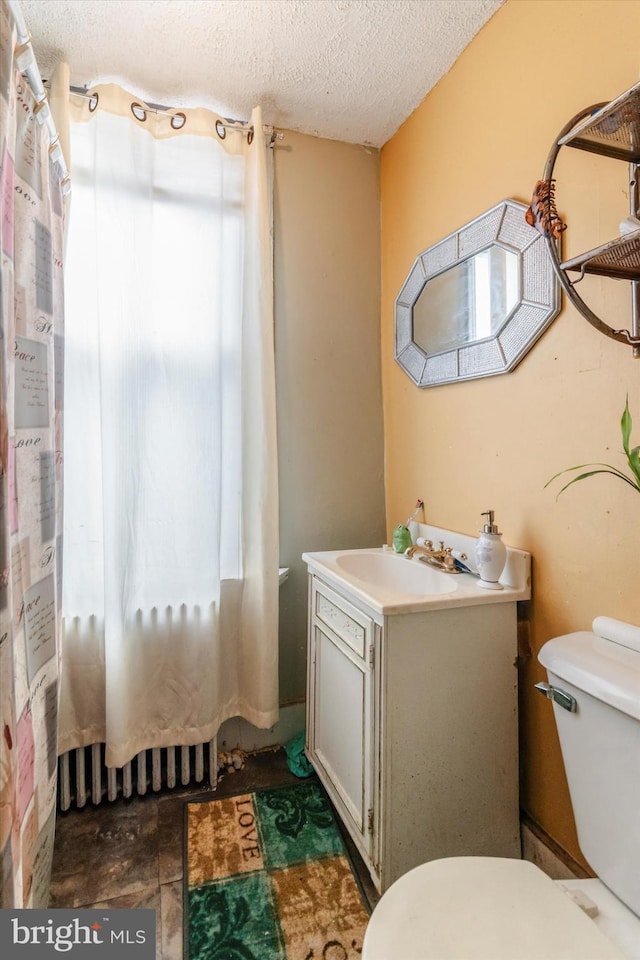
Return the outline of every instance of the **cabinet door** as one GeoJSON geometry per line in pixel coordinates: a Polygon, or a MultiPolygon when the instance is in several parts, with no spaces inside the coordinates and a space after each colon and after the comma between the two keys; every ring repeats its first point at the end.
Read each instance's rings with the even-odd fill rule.
{"type": "Polygon", "coordinates": [[[312,619],[310,638],[308,744],[310,759],[351,835],[365,858],[371,863],[373,834],[372,777],[373,760],[372,711],[373,671],[369,664],[370,644],[374,641],[369,630],[365,657],[360,657],[340,637],[319,621],[312,619]]]}

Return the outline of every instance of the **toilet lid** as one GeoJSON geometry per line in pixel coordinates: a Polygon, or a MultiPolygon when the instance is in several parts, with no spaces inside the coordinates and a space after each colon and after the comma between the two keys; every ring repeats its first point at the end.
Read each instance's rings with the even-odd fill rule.
{"type": "Polygon", "coordinates": [[[536,866],[526,861],[497,858],[469,857],[438,860],[421,865],[400,878],[385,893],[374,910],[365,934],[361,960],[517,960],[626,960],[618,947],[605,937],[590,918],[536,866]]]}

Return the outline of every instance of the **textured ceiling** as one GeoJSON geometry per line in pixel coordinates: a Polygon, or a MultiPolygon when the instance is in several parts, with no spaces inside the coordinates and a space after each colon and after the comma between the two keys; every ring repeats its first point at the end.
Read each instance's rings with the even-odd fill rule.
{"type": "Polygon", "coordinates": [[[228,117],[247,119],[253,106],[261,104],[265,121],[280,127],[333,139],[382,146],[451,66],[468,43],[504,0],[22,0],[21,5],[42,75],[47,78],[61,59],[70,64],[72,85],[82,86],[114,80],[147,100],[173,106],[207,106],[228,117]]]}

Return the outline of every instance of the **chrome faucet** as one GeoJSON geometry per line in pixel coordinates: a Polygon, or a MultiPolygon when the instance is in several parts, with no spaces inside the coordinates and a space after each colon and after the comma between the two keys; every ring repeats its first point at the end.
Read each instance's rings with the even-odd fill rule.
{"type": "MultiPolygon", "coordinates": [[[[456,574],[462,572],[456,564],[455,559],[452,554],[452,548],[444,546],[444,541],[439,541],[439,548],[435,549],[432,540],[426,540],[423,545],[415,544],[408,548],[405,552],[404,556],[410,559],[417,555],[417,559],[445,572],[456,574]]],[[[460,554],[460,560],[467,560],[466,554],[460,554]]]]}

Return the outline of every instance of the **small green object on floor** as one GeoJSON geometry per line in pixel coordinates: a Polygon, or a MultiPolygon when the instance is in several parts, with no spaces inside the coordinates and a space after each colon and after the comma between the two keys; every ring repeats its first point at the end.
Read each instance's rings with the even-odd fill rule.
{"type": "Polygon", "coordinates": [[[284,747],[287,759],[287,765],[290,771],[296,776],[304,779],[313,773],[313,768],[307,758],[304,751],[305,745],[305,732],[301,731],[292,738],[284,747]]]}

